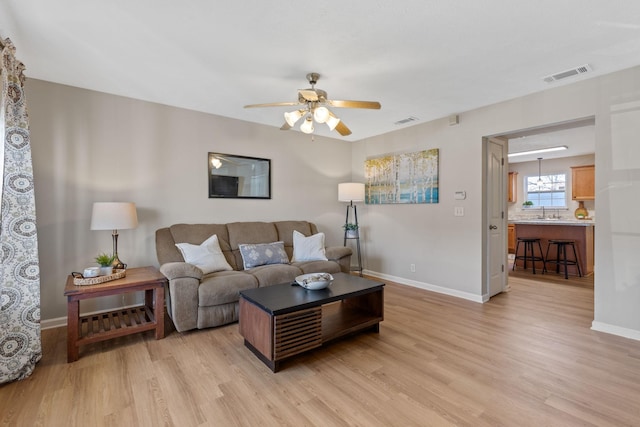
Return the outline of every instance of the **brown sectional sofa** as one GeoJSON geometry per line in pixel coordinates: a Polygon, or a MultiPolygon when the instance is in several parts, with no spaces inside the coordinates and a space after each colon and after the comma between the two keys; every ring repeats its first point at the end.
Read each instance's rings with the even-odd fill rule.
{"type": "Polygon", "coordinates": [[[318,231],[314,224],[306,221],[281,221],[279,222],[239,222],[224,224],[178,224],[156,230],[156,250],[161,272],[167,277],[169,282],[166,294],[167,310],[178,332],[224,325],[238,320],[238,310],[239,292],[243,290],[293,281],[300,274],[320,272],[349,272],[352,252],[350,248],[342,247],[325,247],[327,260],[302,261],[285,264],[262,265],[245,270],[242,256],[238,245],[268,243],[282,241],[290,260],[293,253],[293,231],[295,230],[307,236],[315,235],[318,231]],[[222,253],[233,270],[213,272],[205,275],[202,270],[192,264],[186,263],[175,243],[188,243],[199,246],[213,234],[217,235],[222,253]]]}

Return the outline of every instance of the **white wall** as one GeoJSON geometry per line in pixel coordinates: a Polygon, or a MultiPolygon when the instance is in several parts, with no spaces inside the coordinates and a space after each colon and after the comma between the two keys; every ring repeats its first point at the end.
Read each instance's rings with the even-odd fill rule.
{"type": "MultiPolygon", "coordinates": [[[[66,302],[63,292],[67,275],[94,264],[92,259],[100,252],[110,252],[112,247],[111,231],[89,231],[92,203],[96,201],[134,201],[138,207],[139,227],[133,230],[121,230],[118,245],[120,258],[130,266],[157,265],[155,250],[155,229],[177,223],[223,223],[232,221],[301,219],[315,222],[327,235],[327,244],[342,245],[343,204],[337,201],[337,183],[351,180],[351,144],[335,139],[315,138],[296,132],[284,132],[276,128],[40,81],[30,78],[26,84],[32,143],[41,275],[41,316],[43,320],[66,317],[66,302]],[[268,158],[272,161],[272,200],[221,200],[208,198],[207,175],[207,155],[209,151],[268,158]]],[[[120,301],[82,302],[81,311],[92,311],[124,302],[120,301]]],[[[274,121],[279,113],[274,109],[274,121]]]]}

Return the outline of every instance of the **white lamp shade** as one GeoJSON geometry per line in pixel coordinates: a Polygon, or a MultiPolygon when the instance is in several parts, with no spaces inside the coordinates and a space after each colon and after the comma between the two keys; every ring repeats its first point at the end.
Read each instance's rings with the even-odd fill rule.
{"type": "Polygon", "coordinates": [[[344,202],[360,201],[364,201],[365,197],[365,185],[362,183],[349,182],[347,183],[340,183],[338,186],[338,200],[344,202]]]}
{"type": "Polygon", "coordinates": [[[285,112],[284,115],[285,120],[289,126],[293,127],[295,124],[303,115],[304,110],[294,110],[296,111],[289,112],[285,112]]]}
{"type": "Polygon", "coordinates": [[[300,129],[303,133],[308,134],[309,134],[313,133],[314,129],[312,117],[311,119],[310,115],[300,127],[300,129]]]}
{"type": "Polygon", "coordinates": [[[137,227],[138,224],[135,203],[129,202],[95,202],[93,206],[90,230],[108,230],[129,229],[137,227]]]}
{"type": "Polygon", "coordinates": [[[328,126],[331,131],[333,131],[340,121],[340,119],[333,114],[334,113],[329,112],[329,116],[325,122],[328,126]]]}
{"type": "Polygon", "coordinates": [[[329,110],[325,107],[321,106],[314,109],[314,113],[313,113],[315,121],[319,123],[325,123],[326,121],[329,117],[329,110]]]}

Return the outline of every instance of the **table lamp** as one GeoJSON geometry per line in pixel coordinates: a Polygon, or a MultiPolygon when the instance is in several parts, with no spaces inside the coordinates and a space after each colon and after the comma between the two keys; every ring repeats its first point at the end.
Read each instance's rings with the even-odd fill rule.
{"type": "Polygon", "coordinates": [[[138,224],[135,203],[129,202],[95,202],[93,205],[90,230],[112,230],[113,250],[114,259],[112,264],[115,269],[121,269],[126,268],[126,264],[122,263],[118,256],[117,244],[118,236],[118,230],[135,228],[138,224]]]}

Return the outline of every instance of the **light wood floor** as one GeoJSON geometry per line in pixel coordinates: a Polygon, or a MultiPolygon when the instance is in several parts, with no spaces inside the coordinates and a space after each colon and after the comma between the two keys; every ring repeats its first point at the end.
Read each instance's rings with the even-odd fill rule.
{"type": "Polygon", "coordinates": [[[385,318],[379,332],[354,336],[312,353],[294,358],[275,375],[244,347],[236,325],[182,334],[173,331],[163,340],[155,341],[151,332],[82,348],[78,362],[66,364],[66,328],[42,331],[44,356],[30,379],[0,386],[0,424],[15,426],[235,426],[344,426],[348,425],[371,426],[640,426],[640,342],[589,330],[593,315],[593,291],[585,287],[510,278],[511,290],[482,305],[391,283],[385,289],[385,318]]]}

